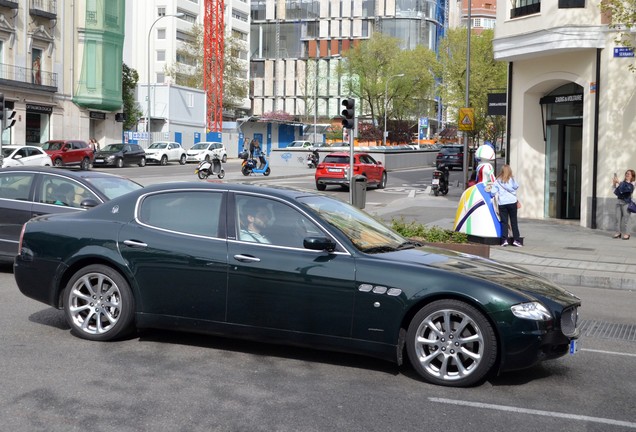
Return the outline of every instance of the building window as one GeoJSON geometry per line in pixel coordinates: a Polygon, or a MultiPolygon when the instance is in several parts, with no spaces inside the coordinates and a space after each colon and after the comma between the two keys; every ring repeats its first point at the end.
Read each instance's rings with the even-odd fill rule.
{"type": "Polygon", "coordinates": [[[585,8],[585,0],[559,0],[558,5],[559,8],[585,8]]]}
{"type": "Polygon", "coordinates": [[[156,53],[156,60],[159,61],[165,61],[165,50],[157,50],[156,53]]]}
{"type": "Polygon", "coordinates": [[[177,9],[177,13],[181,13],[184,15],[179,17],[181,19],[188,22],[193,24],[196,23],[197,17],[197,15],[191,13],[185,10],[178,8],[177,9]]]}
{"type": "Polygon", "coordinates": [[[235,9],[232,9],[232,18],[236,19],[243,22],[247,22],[247,20],[248,16],[244,13],[235,9]]]}
{"type": "Polygon", "coordinates": [[[472,19],[472,27],[478,27],[476,28],[482,27],[482,19],[480,18],[476,18],[472,19]]]}
{"type": "Polygon", "coordinates": [[[164,7],[158,7],[157,10],[157,16],[161,17],[166,15],[166,8],[164,7]]]}
{"type": "Polygon", "coordinates": [[[160,84],[165,82],[165,74],[163,73],[157,73],[156,76],[156,83],[158,83],[160,84]]]}
{"type": "Polygon", "coordinates": [[[514,0],[514,6],[510,13],[510,17],[513,18],[539,13],[541,4],[540,0],[514,0]]]}
{"type": "Polygon", "coordinates": [[[164,28],[162,29],[157,29],[157,39],[161,39],[162,40],[166,39],[166,29],[164,28]]]}
{"type": "Polygon", "coordinates": [[[177,30],[176,35],[176,39],[180,41],[189,43],[194,41],[193,35],[187,32],[179,30],[177,30]]]}
{"type": "Polygon", "coordinates": [[[244,32],[237,30],[233,29],[232,31],[232,35],[235,39],[243,41],[247,41],[248,39],[248,34],[244,32]]]}

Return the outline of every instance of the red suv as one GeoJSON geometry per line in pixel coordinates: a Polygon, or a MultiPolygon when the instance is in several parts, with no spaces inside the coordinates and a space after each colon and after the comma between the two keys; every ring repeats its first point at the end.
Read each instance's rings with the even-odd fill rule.
{"type": "Polygon", "coordinates": [[[85,141],[77,140],[50,140],[43,144],[42,148],[50,157],[55,167],[70,166],[79,166],[83,170],[89,170],[94,158],[94,152],[85,141]]]}
{"type": "MultiPolygon", "coordinates": [[[[350,158],[349,153],[343,152],[337,153],[330,153],[318,164],[315,174],[315,181],[317,190],[324,191],[327,185],[337,185],[347,188],[349,187],[349,177],[348,173],[350,164],[350,158]]],[[[382,189],[386,187],[387,179],[387,174],[385,169],[381,162],[374,159],[367,153],[354,153],[354,170],[353,175],[361,175],[367,178],[367,184],[382,189]]]]}

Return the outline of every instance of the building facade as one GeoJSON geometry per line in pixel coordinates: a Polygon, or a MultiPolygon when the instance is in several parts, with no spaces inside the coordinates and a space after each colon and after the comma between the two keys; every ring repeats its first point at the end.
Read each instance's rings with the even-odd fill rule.
{"type": "Polygon", "coordinates": [[[1,0],[0,8],[0,92],[4,94],[5,106],[16,114],[14,126],[3,131],[2,142],[6,144],[41,144],[50,139],[87,139],[94,136],[102,145],[120,140],[122,128],[118,114],[122,107],[121,64],[125,16],[124,11],[124,0],[114,0],[107,2],[85,1],[15,1],[1,0]]]}
{"type": "Polygon", "coordinates": [[[633,52],[615,44],[616,33],[610,29],[598,3],[581,0],[562,0],[551,2],[517,0],[498,4],[494,48],[495,59],[509,63],[508,113],[509,117],[509,158],[514,173],[521,184],[522,217],[578,220],[582,226],[605,229],[615,229],[614,215],[616,200],[611,187],[611,178],[615,172],[622,179],[625,170],[636,168],[636,120],[636,75],[628,70],[628,65],[634,61],[633,52]]]}
{"type": "Polygon", "coordinates": [[[445,33],[448,18],[446,0],[302,0],[252,0],[251,5],[250,59],[252,108],[254,116],[270,112],[284,111],[302,121],[308,121],[316,116],[322,119],[331,118],[340,114],[344,85],[339,79],[336,71],[345,51],[359,42],[370,38],[375,31],[401,39],[403,49],[411,49],[421,44],[436,52],[440,40],[445,33]]]}

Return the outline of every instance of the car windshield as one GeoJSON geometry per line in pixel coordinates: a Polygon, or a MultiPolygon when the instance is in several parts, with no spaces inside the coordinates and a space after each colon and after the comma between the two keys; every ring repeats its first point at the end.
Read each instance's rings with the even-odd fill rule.
{"type": "Polygon", "coordinates": [[[299,201],[319,213],[322,219],[343,233],[359,250],[369,253],[374,253],[392,251],[407,247],[413,247],[413,243],[409,242],[389,228],[358,209],[344,202],[323,196],[299,197],[299,201]]]}
{"type": "Polygon", "coordinates": [[[124,146],[124,144],[110,144],[102,149],[102,152],[111,153],[113,153],[118,152],[122,150],[124,146]]]}
{"type": "Polygon", "coordinates": [[[147,148],[151,149],[163,149],[167,147],[167,143],[163,142],[158,142],[154,143],[147,148]]]}
{"type": "Polygon", "coordinates": [[[107,176],[103,177],[91,177],[84,179],[88,182],[96,189],[106,196],[110,200],[111,200],[125,194],[142,188],[143,186],[127,178],[121,177],[116,177],[107,176]]]}
{"type": "Polygon", "coordinates": [[[191,150],[203,150],[208,149],[209,144],[207,143],[197,143],[199,144],[195,144],[192,148],[191,146],[191,150]]]}
{"type": "Polygon", "coordinates": [[[349,164],[350,159],[349,156],[341,156],[327,155],[324,159],[324,163],[346,164],[349,164]]]}
{"type": "Polygon", "coordinates": [[[45,150],[60,150],[62,146],[62,143],[56,142],[47,142],[42,145],[42,149],[45,150]]]}

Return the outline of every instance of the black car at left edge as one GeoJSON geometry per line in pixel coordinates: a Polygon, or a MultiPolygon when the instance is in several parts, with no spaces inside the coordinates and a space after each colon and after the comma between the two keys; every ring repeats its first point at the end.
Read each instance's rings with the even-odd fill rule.
{"type": "Polygon", "coordinates": [[[92,207],[142,187],[141,185],[127,178],[95,171],[77,171],[66,169],[39,167],[12,167],[0,169],[0,261],[12,262],[18,252],[18,241],[23,224],[33,217],[46,214],[74,212],[92,207]]]}
{"type": "Polygon", "coordinates": [[[459,387],[476,385],[497,372],[527,368],[541,361],[577,352],[579,298],[536,275],[496,261],[416,244],[402,237],[362,211],[331,197],[306,191],[237,184],[203,183],[158,184],[130,193],[85,212],[38,217],[25,224],[14,268],[16,283],[24,295],[62,310],[74,335],[98,342],[120,338],[139,328],[156,328],[198,332],[363,354],[401,363],[405,352],[416,372],[428,383],[459,387]]]}

